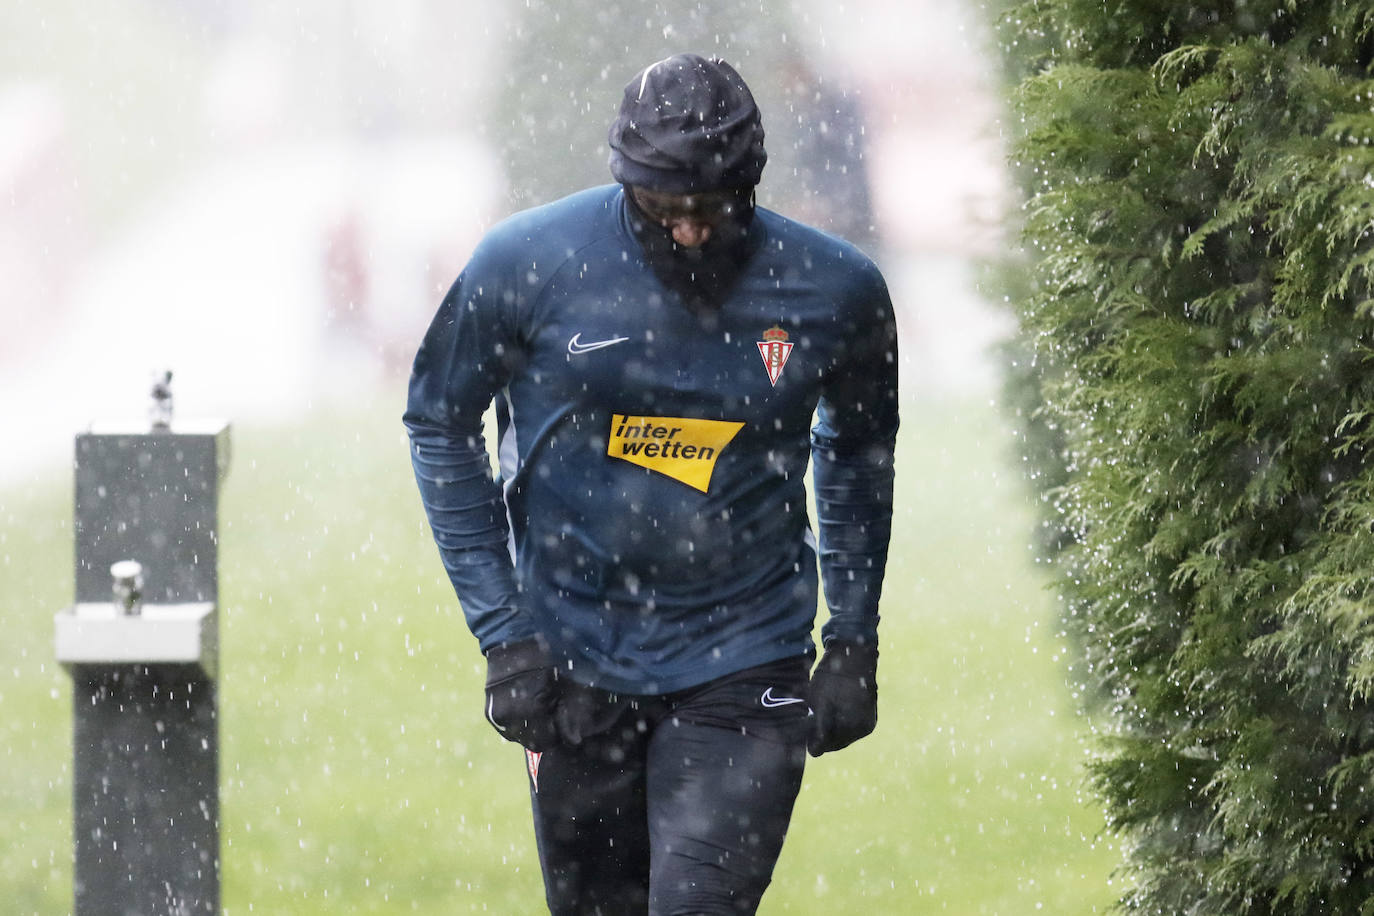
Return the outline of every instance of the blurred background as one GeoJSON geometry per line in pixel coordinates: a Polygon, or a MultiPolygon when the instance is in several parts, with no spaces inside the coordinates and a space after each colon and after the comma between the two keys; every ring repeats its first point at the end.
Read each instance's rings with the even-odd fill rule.
{"type": "Polygon", "coordinates": [[[222,758],[225,912],[538,912],[540,895],[518,753],[491,734],[479,716],[480,662],[434,552],[412,484],[399,417],[409,362],[430,316],[484,229],[513,210],[608,180],[604,136],[626,82],[648,63],[684,49],[723,56],[737,67],[760,99],[770,157],[758,201],[852,239],[880,262],[900,313],[904,412],[894,564],[884,604],[884,724],[865,748],[814,764],[765,912],[1009,913],[1106,911],[1115,856],[1077,773],[1084,752],[1054,612],[1028,548],[1033,522],[999,401],[996,348],[1011,320],[976,282],[983,265],[1001,252],[1011,193],[1003,168],[999,67],[982,4],[957,0],[702,0],[690,5],[656,0],[124,0],[98,4],[51,0],[0,6],[0,628],[0,821],[0,895],[25,914],[70,908],[70,684],[51,660],[51,614],[71,600],[71,436],[94,420],[142,416],[155,369],[173,369],[177,416],[231,418],[235,451],[224,498],[222,758]]]}

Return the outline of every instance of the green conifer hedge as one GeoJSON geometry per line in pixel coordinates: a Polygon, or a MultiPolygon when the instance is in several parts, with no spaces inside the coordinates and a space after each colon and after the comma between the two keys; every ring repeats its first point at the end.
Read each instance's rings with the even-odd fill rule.
{"type": "Polygon", "coordinates": [[[1031,364],[1015,376],[1036,448],[1029,452],[1058,538],[1047,538],[1087,697],[1095,697],[1103,745],[1091,773],[1126,850],[1126,911],[1160,914],[1374,914],[1374,466],[1374,0],[1033,0],[1015,5],[1003,20],[1003,45],[1027,75],[1014,90],[1030,289],[1019,303],[1019,347],[1031,364]]]}

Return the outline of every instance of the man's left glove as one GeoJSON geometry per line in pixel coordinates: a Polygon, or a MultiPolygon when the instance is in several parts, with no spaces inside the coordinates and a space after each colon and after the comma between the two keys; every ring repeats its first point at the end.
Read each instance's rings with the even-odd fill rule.
{"type": "Polygon", "coordinates": [[[814,756],[841,749],[871,733],[877,725],[877,695],[876,672],[878,653],[877,645],[863,645],[836,639],[827,644],[823,655],[812,674],[808,696],[812,715],[808,746],[809,753],[814,756]]]}
{"type": "Polygon", "coordinates": [[[559,697],[557,670],[553,665],[546,649],[538,639],[531,638],[494,647],[487,652],[486,716],[502,737],[535,752],[545,751],[558,744],[555,712],[559,697]]]}

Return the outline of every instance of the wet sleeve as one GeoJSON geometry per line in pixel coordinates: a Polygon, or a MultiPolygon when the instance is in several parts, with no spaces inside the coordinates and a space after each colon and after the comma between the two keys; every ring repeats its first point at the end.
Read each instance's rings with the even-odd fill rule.
{"type": "Polygon", "coordinates": [[[850,343],[828,377],[812,432],[813,479],[817,511],[820,571],[830,616],[822,628],[823,644],[835,638],[876,645],[880,598],[891,530],[895,443],[898,424],[898,360],[895,318],[887,288],[874,267],[858,306],[840,329],[850,343]]]}
{"type": "Polygon", "coordinates": [[[498,272],[483,271],[474,258],[445,297],[417,353],[410,380],[407,407],[403,420],[409,435],[412,463],[422,502],[443,562],[469,625],[483,651],[501,643],[532,636],[534,632],[523,612],[510,550],[506,508],[499,483],[493,478],[481,420],[494,395],[507,383],[517,348],[498,272]]]}

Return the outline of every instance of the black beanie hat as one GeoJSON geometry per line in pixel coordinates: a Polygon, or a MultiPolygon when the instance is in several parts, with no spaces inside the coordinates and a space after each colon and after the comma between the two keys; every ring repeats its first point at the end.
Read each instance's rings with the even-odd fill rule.
{"type": "Polygon", "coordinates": [[[620,110],[609,131],[610,171],[618,182],[668,193],[685,194],[732,188],[749,188],[757,184],[767,158],[763,143],[764,133],[758,108],[744,80],[726,61],[682,53],[649,66],[626,86],[620,110]]]}

